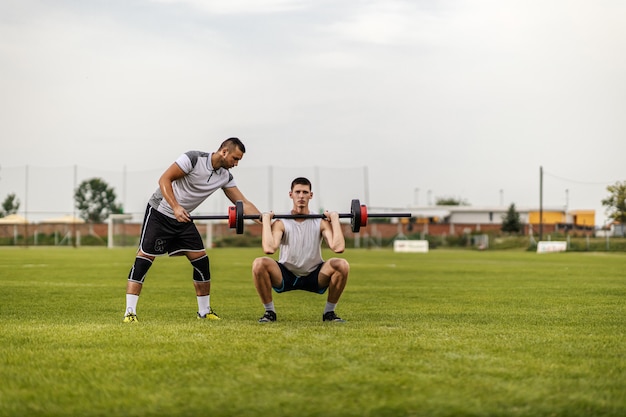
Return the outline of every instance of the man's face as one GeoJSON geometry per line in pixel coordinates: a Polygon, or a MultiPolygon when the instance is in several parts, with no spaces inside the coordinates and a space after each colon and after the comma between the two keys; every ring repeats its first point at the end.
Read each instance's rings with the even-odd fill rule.
{"type": "Polygon", "coordinates": [[[294,203],[295,207],[307,207],[309,202],[313,196],[313,194],[310,189],[309,186],[301,184],[296,184],[289,194],[294,203]]]}
{"type": "Polygon", "coordinates": [[[225,169],[230,169],[238,165],[238,163],[243,157],[243,153],[237,146],[231,151],[224,149],[222,151],[222,167],[227,168],[225,169]]]}

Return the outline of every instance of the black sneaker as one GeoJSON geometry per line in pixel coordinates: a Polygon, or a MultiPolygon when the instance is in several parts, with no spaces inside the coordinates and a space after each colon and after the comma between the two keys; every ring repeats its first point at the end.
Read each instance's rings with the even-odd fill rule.
{"type": "Polygon", "coordinates": [[[323,315],[323,321],[341,322],[345,322],[346,321],[342,319],[336,315],[334,311],[329,311],[323,315]]]}
{"type": "Polygon", "coordinates": [[[273,311],[266,310],[264,314],[259,320],[260,324],[261,323],[275,322],[277,318],[276,313],[273,311]]]}

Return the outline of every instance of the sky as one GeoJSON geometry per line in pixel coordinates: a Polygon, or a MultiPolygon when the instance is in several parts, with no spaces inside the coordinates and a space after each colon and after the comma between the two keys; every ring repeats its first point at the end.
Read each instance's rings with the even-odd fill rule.
{"type": "MultiPolygon", "coordinates": [[[[292,173],[301,170],[338,177],[336,182],[325,180],[317,195],[330,202],[360,198],[371,207],[413,207],[429,205],[439,198],[455,198],[474,206],[540,207],[540,169],[543,173],[543,207],[596,210],[596,224],[606,222],[601,200],[609,195],[605,186],[626,180],[626,2],[619,0],[344,0],[3,0],[0,4],[0,199],[15,191],[35,211],[59,198],[55,170],[67,167],[155,174],[145,184],[151,193],[160,173],[187,150],[214,151],[222,140],[237,135],[248,149],[240,165],[232,170],[240,189],[251,199],[267,187],[265,174],[251,180],[249,173],[275,166],[273,182],[285,185],[259,204],[261,210],[276,209],[264,201],[286,200],[292,173]],[[13,175],[25,166],[47,171],[39,204],[13,175]],[[340,183],[343,172],[363,172],[365,186],[340,183]]],[[[142,211],[147,199],[135,192],[131,210],[142,211]]]]}

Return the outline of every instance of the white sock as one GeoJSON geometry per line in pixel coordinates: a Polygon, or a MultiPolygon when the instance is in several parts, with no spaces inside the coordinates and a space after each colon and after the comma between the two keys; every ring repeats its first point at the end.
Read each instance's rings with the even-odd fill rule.
{"type": "Polygon", "coordinates": [[[210,311],[210,295],[206,295],[208,296],[197,296],[198,309],[198,313],[201,315],[205,315],[206,314],[210,311]]]}
{"type": "Polygon", "coordinates": [[[138,295],[130,294],[126,294],[126,311],[125,315],[132,314],[136,314],[137,305],[139,296],[138,295]]]}
{"type": "Polygon", "coordinates": [[[265,310],[268,311],[275,311],[275,309],[273,301],[269,302],[271,303],[264,304],[265,310]]]}
{"type": "Polygon", "coordinates": [[[334,303],[326,302],[326,305],[324,310],[324,314],[331,311],[334,311],[337,304],[338,303],[334,303]]]}

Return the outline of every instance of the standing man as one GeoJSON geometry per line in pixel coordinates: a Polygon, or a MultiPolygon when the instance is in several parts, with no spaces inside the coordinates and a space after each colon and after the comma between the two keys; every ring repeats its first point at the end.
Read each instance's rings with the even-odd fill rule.
{"type": "MultiPolygon", "coordinates": [[[[323,237],[329,248],[336,253],[342,253],[345,248],[345,242],[340,223],[338,213],[325,211],[325,219],[317,218],[276,219],[272,224],[273,212],[262,214],[262,246],[265,254],[272,254],[280,248],[279,261],[267,257],[259,257],[254,260],[252,270],[255,286],[266,312],[258,321],[262,323],[275,322],[277,318],[272,297],[272,289],[278,293],[294,290],[302,290],[322,294],[328,290],[327,300],[322,319],[323,321],[344,322],[334,311],[347,282],[349,271],[349,263],[343,258],[331,258],[324,262],[321,256],[321,243],[323,237]]],[[[313,196],[311,183],[307,178],[299,177],[292,181],[289,196],[293,200],[292,215],[309,215],[309,202],[313,196]]]]}
{"type": "Polygon", "coordinates": [[[229,170],[238,165],[245,152],[245,145],[237,138],[229,138],[222,143],[217,151],[212,153],[196,151],[190,151],[183,154],[163,173],[159,180],[159,187],[149,200],[143,222],[140,241],[134,264],[130,271],[127,284],[124,322],[137,322],[137,303],[146,275],[156,256],[168,254],[172,256],[185,255],[193,266],[193,281],[197,297],[198,309],[197,318],[202,319],[220,320],[219,316],[210,308],[210,271],[209,260],[200,235],[189,214],[218,189],[222,189],[228,199],[234,203],[238,200],[243,201],[244,214],[259,214],[259,210],[239,190],[229,170]]]}

